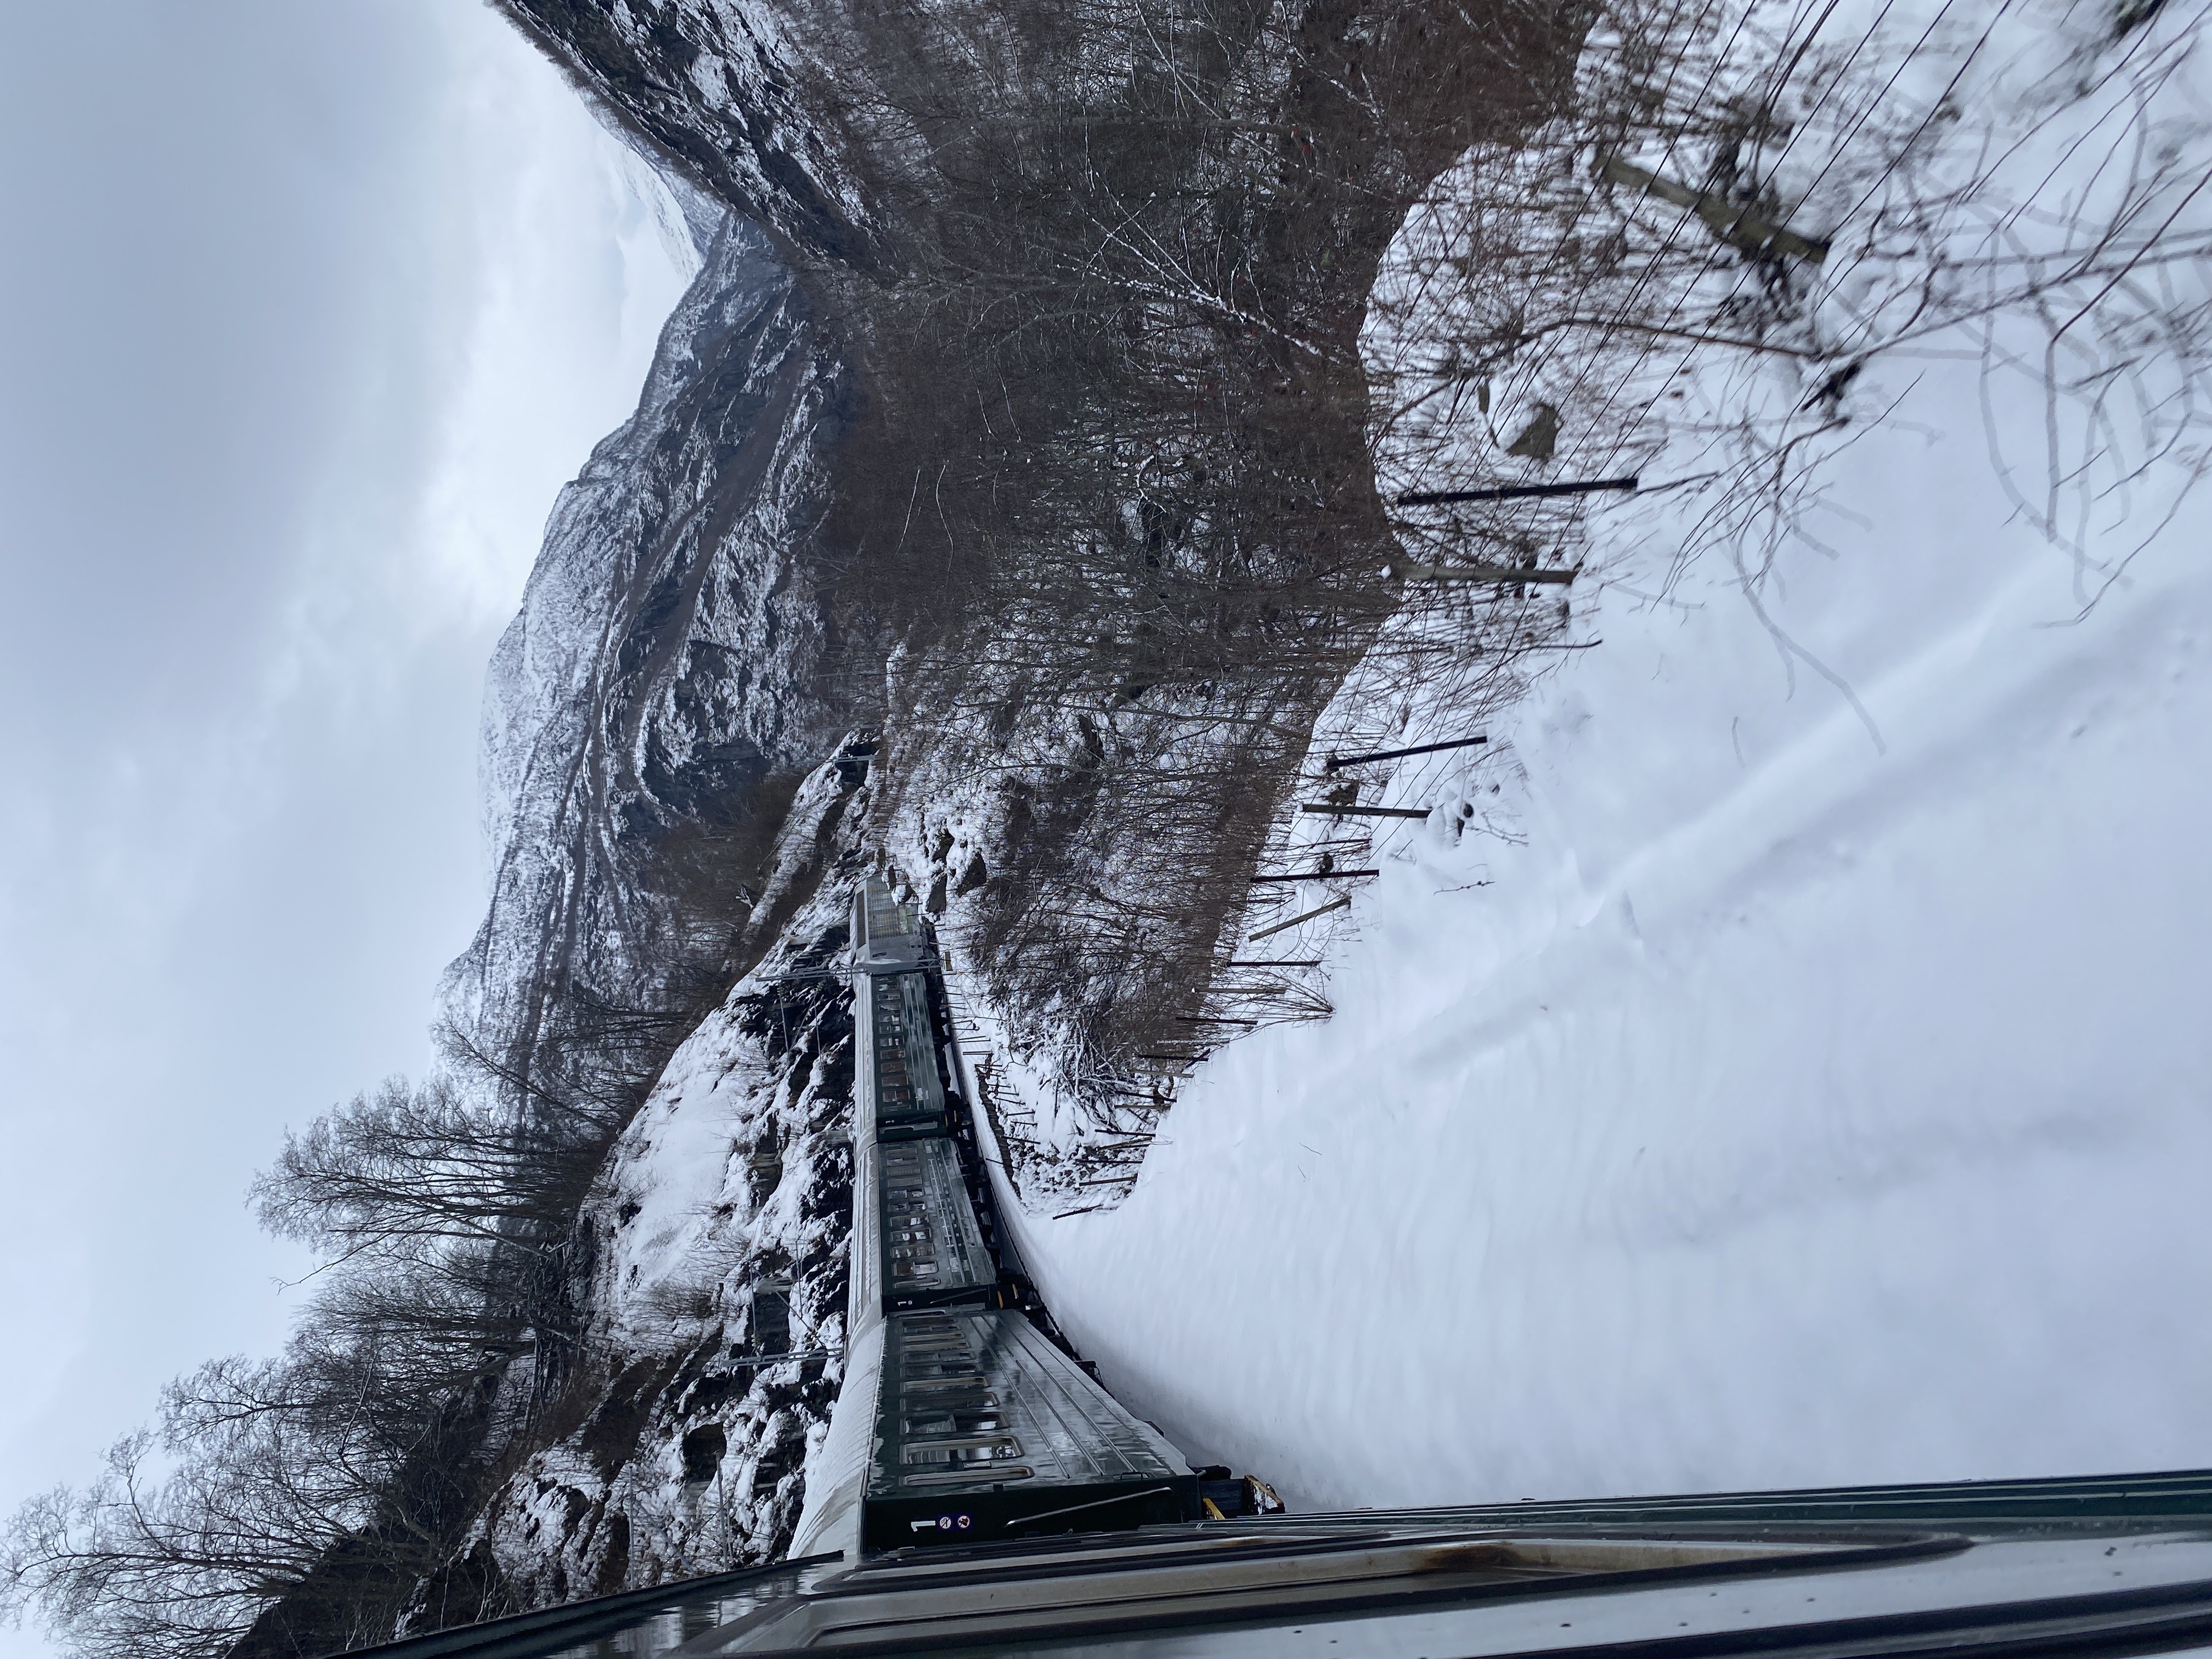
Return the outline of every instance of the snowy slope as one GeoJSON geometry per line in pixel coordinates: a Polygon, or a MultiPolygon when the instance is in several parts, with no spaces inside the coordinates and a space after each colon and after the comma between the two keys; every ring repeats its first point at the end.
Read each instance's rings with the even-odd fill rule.
{"type": "MultiPolygon", "coordinates": [[[[2193,459],[2180,440],[2118,491],[2095,477],[2070,550],[2031,524],[1990,455],[2041,455],[2043,407],[1984,369],[1965,329],[1876,359],[1833,406],[1850,417],[1800,540],[1745,565],[1698,532],[1696,491],[1605,507],[1578,535],[1571,636],[1479,749],[1407,763],[1361,799],[1441,809],[1426,824],[1377,835],[1382,875],[1350,909],[1268,947],[1327,957],[1334,1019],[1232,1043],[1183,1088],[1127,1202],[1007,1204],[1054,1312],[1117,1390],[1192,1453],[1258,1470],[1309,1506],[2191,1464],[2212,1455],[2197,1401],[2212,1373],[2212,1342],[2191,1316],[2212,1277],[2196,1194],[2208,1164],[2198,943],[2212,891],[2197,862],[2210,732],[2203,502],[2160,525],[2193,459]]],[[[807,620],[778,584],[837,397],[836,372],[781,276],[763,266],[715,298],[716,358],[672,356],[641,416],[566,501],[532,602],[495,672],[493,773],[507,793],[500,908],[470,970],[490,1012],[578,937],[610,975],[650,962],[653,919],[598,835],[684,817],[688,799],[823,747],[830,714],[799,697],[807,620]],[[658,424],[691,444],[672,481],[655,471],[658,424]]],[[[757,976],[680,1052],[614,1159],[596,1210],[604,1397],[512,1487],[487,1539],[510,1577],[555,1596],[762,1553],[787,1536],[836,1367],[757,1379],[726,1352],[748,1285],[793,1268],[805,1318],[835,1338],[834,1019],[802,1064],[763,1038],[757,976]],[[782,1196],[756,1204],[739,1165],[769,1139],[792,1150],[782,1196]]],[[[1498,386],[1498,441],[1553,401],[1573,442],[1619,408],[1643,420],[1609,453],[1661,484],[1705,471],[1732,417],[1825,422],[1830,401],[1790,372],[1585,360],[1565,349],[1498,386]]],[[[836,831],[848,867],[879,851],[961,887],[991,824],[936,799],[928,818],[836,831]]],[[[2018,168],[2085,201],[2095,179],[2065,175],[2067,96],[1996,84],[1968,91],[2014,115],[2018,168]]],[[[1322,733],[1460,736],[1464,718],[1370,678],[1348,687],[1322,733]]],[[[1808,338],[1914,291],[1923,248],[1784,322],[1808,338]]],[[[2058,29],[2005,71],[2038,88],[2104,49],[2058,29]]],[[[991,1053],[997,1103],[1051,1109],[1036,1069],[991,1053]]],[[[1401,237],[1401,273],[1483,161],[1439,184],[1437,216],[1401,237]]],[[[1474,478],[1564,476],[1499,460],[1463,452],[1474,478]]],[[[785,933],[786,958],[830,926],[817,902],[785,933]]],[[[2185,122],[2161,161],[2212,150],[2185,122]]],[[[1453,319],[1413,307],[1403,348],[1453,319]]],[[[1441,428],[1422,435],[1431,468],[1462,441],[1441,428]]],[[[657,85],[675,112],[722,94],[657,85]]],[[[1823,186],[1847,210],[1862,180],[1846,170],[1823,186]]]]}
{"type": "Polygon", "coordinates": [[[849,1135],[853,1069],[849,997],[842,979],[822,972],[842,957],[848,893],[842,881],[816,884],[823,848],[848,852],[867,798],[827,765],[801,787],[779,848],[781,874],[808,884],[776,946],[675,1051],[639,1113],[617,1142],[580,1224],[592,1264],[582,1372],[551,1390],[535,1449],[490,1498],[470,1544],[491,1561],[510,1607],[540,1605],[776,1559],[787,1547],[806,1494],[807,1468],[840,1382],[853,1182],[849,1135]],[[753,1294],[764,1279],[787,1285],[789,1346],[754,1328],[753,1294]],[[762,1364],[763,1352],[805,1357],[762,1364]]]}
{"type": "MultiPolygon", "coordinates": [[[[1352,910],[1356,931],[1334,951],[1334,1020],[1234,1044],[1182,1095],[1129,1202],[1112,1212],[1026,1224],[1046,1292],[1078,1344],[1180,1443],[1281,1477],[1294,1503],[1366,1504],[2116,1469],[2212,1462],[2212,1335],[2198,1316],[2212,1291],[2212,1023],[2205,1014],[2212,755],[2212,585],[2202,501],[2077,625],[2069,563],[2008,519],[1970,424],[1944,441],[1896,430],[1858,450],[1849,497],[1870,522],[1793,568],[1784,623],[1852,682],[1887,748],[1819,681],[1789,692],[1771,639],[1741,595],[1712,580],[1677,611],[1611,595],[1590,624],[1605,645],[1571,658],[1485,761],[1403,798],[1446,801],[1495,786],[1525,827],[1524,847],[1423,829],[1352,910]]],[[[1929,382],[1908,406],[1956,430],[1966,386],[1929,382]]]]}
{"type": "MultiPolygon", "coordinates": [[[[1231,1044],[1184,1087],[1127,1203],[1085,1215],[1019,1214],[1026,1249],[1057,1316],[1116,1389],[1189,1449],[1275,1477],[1295,1505],[1343,1505],[2124,1469],[2212,1462],[2212,1338],[2199,1315],[2212,1288],[2212,1024],[2204,1018],[2212,763],[2212,502],[2197,495],[2161,520],[2196,461],[2185,446],[2126,483],[2067,499],[2069,550],[2033,527],[2034,468],[2002,475],[1991,457],[2042,459],[2045,409],[2031,380],[1984,375],[1978,337],[1965,327],[1869,368],[1812,530],[1762,573],[1688,542],[1690,515],[1631,502],[1593,519],[1574,604],[1577,641],[1482,748],[1403,765],[1376,799],[1443,810],[1381,843],[1382,873],[1345,914],[1269,942],[1325,951],[1334,1018],[1231,1044]]],[[[2034,77],[2010,143],[2051,203],[2085,198],[2099,157],[2034,77]]],[[[2201,179],[2212,153],[2180,78],[2163,160],[2201,179]]],[[[1647,483],[1692,471],[1686,443],[1648,429],[1637,438],[1647,483]]],[[[1462,735],[1446,716],[1414,713],[1406,744],[1462,735]]]]}

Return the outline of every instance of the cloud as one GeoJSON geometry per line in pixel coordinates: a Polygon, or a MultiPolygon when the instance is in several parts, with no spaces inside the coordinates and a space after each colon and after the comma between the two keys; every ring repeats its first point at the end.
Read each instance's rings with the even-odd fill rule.
{"type": "Polygon", "coordinates": [[[11,1152],[0,1171],[0,1310],[23,1360],[0,1387],[0,1509],[57,1479],[88,1474],[100,1446],[146,1414],[164,1377],[212,1352],[275,1345],[285,1312],[270,1282],[301,1264],[252,1231],[240,1195],[291,1124],[391,1072],[421,1068],[436,971],[471,934],[483,904],[474,744],[484,659],[519,595],[556,490],[634,404],[659,321],[687,276],[629,158],[544,64],[486,10],[425,0],[300,7],[285,0],[112,0],[27,14],[0,74],[0,141],[19,164],[1,185],[0,301],[27,323],[0,336],[0,767],[1,1128],[11,1152]]]}

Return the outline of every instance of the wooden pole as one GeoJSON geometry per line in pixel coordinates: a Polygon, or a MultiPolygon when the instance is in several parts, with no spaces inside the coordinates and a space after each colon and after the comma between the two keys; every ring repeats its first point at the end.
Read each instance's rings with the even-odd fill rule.
{"type": "Polygon", "coordinates": [[[1607,155],[1597,168],[1598,175],[1607,181],[1635,188],[1694,213],[1718,238],[1752,254],[1783,253],[1815,264],[1824,263],[1832,246],[1827,239],[1803,235],[1763,216],[1749,206],[1740,206],[1717,196],[1695,191],[1629,162],[1616,155],[1607,155]]]}
{"type": "Polygon", "coordinates": [[[1573,569],[1528,568],[1522,568],[1487,564],[1445,566],[1407,562],[1402,569],[1408,579],[1445,581],[1456,580],[1504,585],[1509,584],[1571,585],[1578,573],[1573,569]]]}
{"type": "Polygon", "coordinates": [[[1352,816],[1375,817],[1427,818],[1434,808],[1418,809],[1378,806],[1337,805],[1323,803],[1301,804],[1301,811],[1306,813],[1334,816],[1352,816]]]}
{"type": "Polygon", "coordinates": [[[1348,896],[1339,896],[1311,910],[1258,931],[1249,936],[1249,941],[1255,942],[1338,909],[1348,908],[1352,901],[1348,896]]]}
{"type": "Polygon", "coordinates": [[[1395,498],[1395,506],[1442,505],[1461,502],[1554,496],[1605,491],[1634,491],[1638,486],[1638,477],[1632,476],[1616,478],[1543,484],[1497,487],[1464,490],[1402,493],[1395,498]]]}
{"type": "Polygon", "coordinates": [[[1342,757],[1332,756],[1324,762],[1324,770],[1332,773],[1344,767],[1383,760],[1405,757],[1486,744],[1487,736],[1479,735],[1460,739],[1342,757]]]}
{"type": "Polygon", "coordinates": [[[1337,870],[1279,874],[1258,874],[1249,878],[1254,883],[1285,883],[1310,880],[1321,880],[1379,876],[1379,869],[1363,869],[1337,870]]]}

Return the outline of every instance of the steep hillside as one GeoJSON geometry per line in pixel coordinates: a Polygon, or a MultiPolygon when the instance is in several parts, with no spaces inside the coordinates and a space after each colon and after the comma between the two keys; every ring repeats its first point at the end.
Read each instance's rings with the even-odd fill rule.
{"type": "Polygon", "coordinates": [[[590,1313],[580,1358],[519,1447],[523,1454],[490,1493],[467,1547],[474,1577],[493,1589],[489,1605],[520,1608],[775,1559],[786,1549],[805,1498],[805,1462],[838,1392],[852,1191],[849,1125],[854,1066],[848,992],[834,976],[869,799],[832,765],[809,779],[796,799],[783,848],[785,872],[808,884],[773,951],[678,1049],[613,1152],[580,1222],[590,1313]],[[824,860],[849,879],[815,886],[824,860]],[[764,1364],[761,1355],[788,1352],[803,1357],[764,1364]]]}
{"type": "MultiPolygon", "coordinates": [[[[204,1490],[242,1492],[288,1522],[264,1559],[196,1568],[194,1618],[259,1659],[769,1558],[786,1546],[839,1378],[851,1034],[834,978],[844,892],[869,869],[937,918],[1009,1215],[1142,1405],[1324,1498],[1358,1501],[1393,1468],[1500,1479],[1433,1454],[1451,1410],[1407,1378],[1510,1376],[1522,1442],[1666,1419],[1678,1351],[1656,1346],[1651,1389],[1559,1415],[1657,1295],[1607,1253],[1702,1204],[1743,1240],[1698,1268],[1771,1273],[1761,1225],[1837,1186],[1881,1191],[1984,1145],[2061,1149],[2087,1121],[2020,1079],[2002,1124],[1899,1127],[1893,1055],[1923,1052],[1921,1001],[1827,972],[1833,962],[1942,960],[1900,916],[1972,893],[1962,926],[2018,902],[1978,843],[2072,787],[2121,804],[2079,833],[2119,840],[2133,802],[2171,823],[2176,801],[2074,762],[2104,700],[2190,696],[2196,592],[2170,556],[2212,435],[2212,268],[2193,15],[2130,5],[1796,7],[1782,0],[1294,0],[869,9],[836,0],[501,0],[610,119],[683,179],[708,244],[633,417],[564,493],[485,699],[492,903],[446,986],[453,1074],[365,1093],[284,1148],[263,1212],[331,1262],[288,1357],[185,1378],[158,1450],[189,1453],[161,1505],[137,1505],[138,1443],[100,1491],[150,1619],[167,1619],[204,1490]],[[1985,742],[2038,757],[1996,780],[1970,830],[1926,846],[1906,823],[1960,800],[1960,767],[1985,742]],[[2099,644],[2081,695],[1978,702],[1994,678],[2058,672],[2064,639],[2099,644]],[[1468,1221],[1558,1294],[1468,1296],[1468,1221]],[[1955,470],[1899,447],[1973,426],[1996,462],[1973,516],[1955,470]],[[1797,1114],[1847,1081],[1880,1106],[1803,1128],[1797,1114]],[[1194,1299],[1191,1239],[1206,1241],[1237,1307],[1194,1299]],[[1809,938],[1796,980],[1745,917],[1809,938]],[[1316,1368],[1316,1310],[1358,1328],[1316,1368]],[[1804,868],[1803,886],[1744,908],[1764,872],[1804,868]],[[1386,1437],[1329,1414],[1394,1398],[1386,1437]],[[1775,1119],[1708,1110],[1721,1097],[1785,1103],[1775,1119]],[[1482,1340],[1504,1306],[1542,1338],[1482,1340]],[[298,1498],[303,1452],[336,1496],[298,1498]],[[2033,625],[2010,583],[2037,560],[2033,625]],[[1352,1373],[1399,1343],[1396,1376],[1352,1373]]],[[[88,1607],[112,1582],[52,1510],[40,1571],[88,1607]]],[[[2088,997],[2017,927],[1985,931],[1985,953],[2043,969],[2049,1030],[2088,997]]],[[[2167,1008],[2109,935],[2082,921],[2097,985],[2167,1008]]],[[[2052,1074],[2085,1099],[2124,1010],[2102,992],[2105,1024],[2052,1074]]],[[[2195,749],[2135,716],[2112,738],[2189,777],[2195,749]]],[[[1891,1304],[1881,1283],[1832,1294],[1846,1338],[1891,1304]]],[[[2166,1031],[2138,1042],[2173,1077],[2199,1058],[2166,1031]]],[[[1714,1444],[1750,1421],[1715,1387],[1714,1444]]],[[[1790,1235],[1832,1266],[1850,1231],[1790,1235]]],[[[1778,1282],[1762,1315],[1784,1330],[1796,1285],[1778,1282]]],[[[1820,1419],[1771,1389],[1773,1425],[1820,1419]]],[[[1678,1477],[1756,1479],[1720,1457],[1678,1477]]],[[[1554,1456],[1557,1483],[1607,1478],[1554,1456]]]]}
{"type": "MultiPolygon", "coordinates": [[[[556,0],[511,0],[510,9],[669,164],[761,215],[846,344],[859,398],[823,532],[841,572],[839,615],[883,653],[884,744],[907,793],[899,814],[983,853],[965,930],[992,990],[1059,1082],[1094,1103],[1175,1042],[1215,977],[1251,872],[1267,860],[1316,718],[1401,600],[1389,567],[1396,543],[1370,458],[1368,387],[1356,340],[1378,260],[1408,207],[1472,142],[1512,145],[1558,110],[1590,15],[1583,4],[1497,0],[1474,10],[1344,0],[1304,5],[1054,8],[951,3],[887,11],[836,3],[571,6],[556,0]],[[869,232],[865,254],[823,228],[816,206],[833,194],[869,232]],[[960,824],[932,817],[956,793],[960,824]]],[[[1558,515],[1520,557],[1571,558],[1574,525],[1558,515]]],[[[1540,639],[1554,625],[1547,611],[1492,630],[1490,650],[1540,639]]]]}
{"type": "MultiPolygon", "coordinates": [[[[470,951],[448,973],[447,998],[453,1016],[489,1054],[527,1057],[560,999],[575,991],[623,1004],[653,1003],[688,971],[728,975],[741,943],[729,930],[699,932],[698,872],[685,848],[708,844],[738,862],[767,849],[798,778],[818,765],[843,729],[842,712],[817,678],[830,627],[807,550],[848,397],[843,368],[800,292],[758,234],[734,216],[713,239],[698,276],[669,322],[636,415],[603,443],[557,502],[520,613],[503,637],[489,672],[483,738],[495,881],[489,912],[470,951]]],[[[738,921],[750,896],[740,889],[711,895],[738,921]]]]}

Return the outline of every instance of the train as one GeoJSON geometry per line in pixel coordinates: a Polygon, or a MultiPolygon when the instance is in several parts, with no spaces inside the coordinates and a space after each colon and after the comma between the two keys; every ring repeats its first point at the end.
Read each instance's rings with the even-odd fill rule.
{"type": "Polygon", "coordinates": [[[681,1659],[823,1653],[1118,1659],[2096,1659],[2212,1649],[2212,1471],[1307,1513],[1287,1512],[1264,1481],[1193,1462],[1111,1395],[1053,1322],[1002,1219],[980,1153],[972,1081],[955,1036],[928,922],[872,878],[854,896],[850,969],[856,1042],[854,1217],[845,1376],[792,1550],[786,1560],[404,1640],[372,1650],[380,1659],[681,1659]]]}
{"type": "Polygon", "coordinates": [[[793,1551],[879,1552],[1265,1513],[1279,1504],[1264,1480],[1190,1462],[1154,1425],[1133,1415],[1109,1394],[1054,1322],[1000,1218],[981,1157],[972,1084],[955,1031],[929,924],[872,877],[854,892],[849,924],[855,1045],[854,1202],[845,1379],[822,1459],[830,1495],[811,1499],[793,1551]]]}

